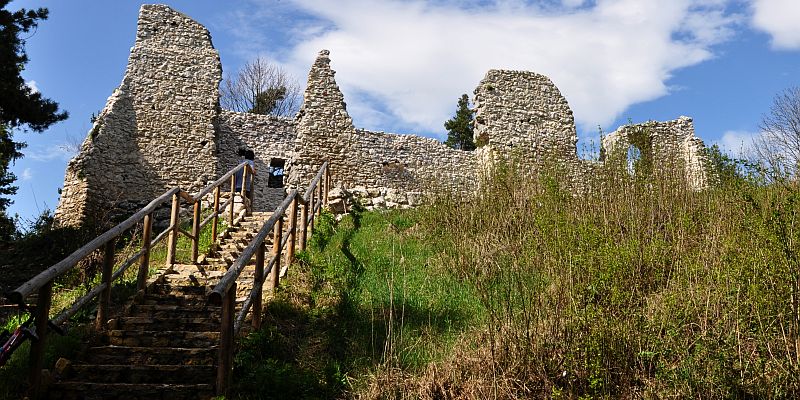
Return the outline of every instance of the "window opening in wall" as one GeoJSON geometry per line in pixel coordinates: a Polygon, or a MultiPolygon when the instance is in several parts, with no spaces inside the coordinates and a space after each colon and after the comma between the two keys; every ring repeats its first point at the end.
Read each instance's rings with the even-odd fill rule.
{"type": "Polygon", "coordinates": [[[284,187],[283,183],[283,179],[285,168],[285,160],[278,158],[273,158],[270,162],[268,187],[273,188],[280,188],[284,187]]]}
{"type": "Polygon", "coordinates": [[[635,146],[631,145],[628,149],[626,158],[627,162],[627,167],[630,174],[634,174],[637,165],[642,157],[640,149],[635,146]]]}

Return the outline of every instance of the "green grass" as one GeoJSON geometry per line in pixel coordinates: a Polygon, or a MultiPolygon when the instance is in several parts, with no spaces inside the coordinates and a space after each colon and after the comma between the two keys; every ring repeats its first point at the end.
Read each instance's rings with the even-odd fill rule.
{"type": "Polygon", "coordinates": [[[300,261],[290,270],[287,284],[266,307],[265,327],[244,340],[236,361],[234,398],[334,398],[365,384],[365,376],[379,370],[396,368],[418,370],[447,353],[460,333],[470,325],[479,324],[485,314],[474,290],[443,271],[435,252],[418,233],[417,214],[411,212],[365,213],[357,210],[336,225],[327,213],[319,220],[308,251],[297,255],[300,261]],[[274,389],[260,390],[261,386],[274,389]]]}

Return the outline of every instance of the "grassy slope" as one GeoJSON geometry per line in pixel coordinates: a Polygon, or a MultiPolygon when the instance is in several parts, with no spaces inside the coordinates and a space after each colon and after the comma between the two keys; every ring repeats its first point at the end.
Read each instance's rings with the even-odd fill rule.
{"type": "Polygon", "coordinates": [[[800,191],[793,185],[763,185],[736,178],[699,193],[685,189],[681,177],[659,176],[647,179],[607,170],[596,177],[591,191],[574,197],[551,177],[526,178],[509,169],[500,169],[484,186],[478,198],[462,205],[444,201],[416,211],[355,214],[334,227],[329,221],[316,233],[312,249],[303,256],[304,265],[290,273],[291,282],[268,307],[268,329],[253,335],[237,358],[240,398],[327,398],[352,395],[370,398],[757,398],[797,398],[800,394],[800,315],[798,311],[800,230],[798,224],[800,191]]]}

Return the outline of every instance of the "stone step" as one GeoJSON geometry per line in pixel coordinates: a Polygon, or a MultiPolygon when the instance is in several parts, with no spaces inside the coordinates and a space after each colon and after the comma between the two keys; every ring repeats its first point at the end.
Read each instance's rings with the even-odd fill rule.
{"type": "Polygon", "coordinates": [[[206,306],[207,302],[207,296],[203,295],[202,296],[198,295],[177,296],[169,294],[146,294],[142,300],[141,305],[160,305],[167,306],[190,307],[194,308],[206,306]]]}
{"type": "Polygon", "coordinates": [[[90,364],[141,365],[214,365],[217,358],[217,346],[202,348],[180,348],[158,347],[136,347],[107,345],[89,348],[86,363],[90,364]]]}
{"type": "Polygon", "coordinates": [[[52,383],[48,399],[73,400],[190,400],[212,399],[214,395],[213,386],[209,384],[138,384],[116,383],[66,382],[52,383]]]}
{"type": "Polygon", "coordinates": [[[155,318],[147,317],[130,316],[126,317],[120,317],[109,324],[110,329],[121,330],[178,330],[201,331],[217,331],[220,327],[220,323],[218,319],[206,317],[190,318],[174,318],[170,317],[164,318],[155,318]]]}
{"type": "Polygon", "coordinates": [[[129,316],[140,316],[147,315],[162,318],[173,316],[194,317],[201,317],[206,316],[214,318],[218,318],[222,307],[209,305],[196,305],[198,306],[186,305],[182,306],[178,304],[161,302],[153,304],[134,304],[130,310],[129,316]]]}
{"type": "Polygon", "coordinates": [[[84,382],[105,383],[151,384],[208,384],[214,382],[216,368],[212,365],[126,365],[104,364],[79,364],[70,366],[65,383],[73,379],[84,382]]]}
{"type": "Polygon", "coordinates": [[[207,295],[206,291],[206,287],[202,286],[175,284],[164,283],[151,286],[147,291],[151,294],[162,295],[185,296],[199,296],[204,297],[207,295]]]}
{"type": "Polygon", "coordinates": [[[108,344],[117,346],[140,347],[155,347],[206,348],[217,345],[219,342],[220,333],[212,331],[140,331],[118,330],[110,330],[106,336],[108,344]]]}

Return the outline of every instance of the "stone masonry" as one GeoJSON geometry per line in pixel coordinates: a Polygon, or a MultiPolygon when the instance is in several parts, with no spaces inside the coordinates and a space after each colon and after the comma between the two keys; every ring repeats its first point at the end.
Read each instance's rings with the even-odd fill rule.
{"type": "MultiPolygon", "coordinates": [[[[329,161],[334,185],[356,194],[367,207],[407,207],[419,204],[424,194],[439,193],[460,197],[475,192],[481,173],[495,156],[516,152],[523,154],[533,168],[549,159],[556,161],[578,181],[590,168],[577,155],[577,136],[572,111],[556,86],[546,76],[526,71],[490,70],[473,93],[476,108],[475,139],[484,146],[472,153],[451,149],[437,140],[411,135],[376,132],[356,128],[347,111],[344,96],[336,83],[328,50],[322,50],[311,67],[302,108],[294,119],[225,111],[219,108],[219,85],[222,74],[221,64],[208,31],[192,19],[164,5],[141,6],[137,34],[123,81],[112,94],[81,147],[79,154],[69,162],[56,218],[62,224],[78,224],[112,210],[129,214],[175,185],[194,192],[242,161],[235,153],[240,149],[252,149],[256,156],[256,211],[270,210],[282,199],[285,188],[266,186],[271,162],[285,160],[285,185],[302,187],[311,179],[325,160],[329,161]]],[[[686,169],[689,182],[700,189],[706,182],[703,142],[695,137],[691,119],[682,117],[674,121],[625,126],[603,139],[603,152],[611,161],[635,145],[652,151],[654,163],[667,164],[681,163],[686,169]]]]}

